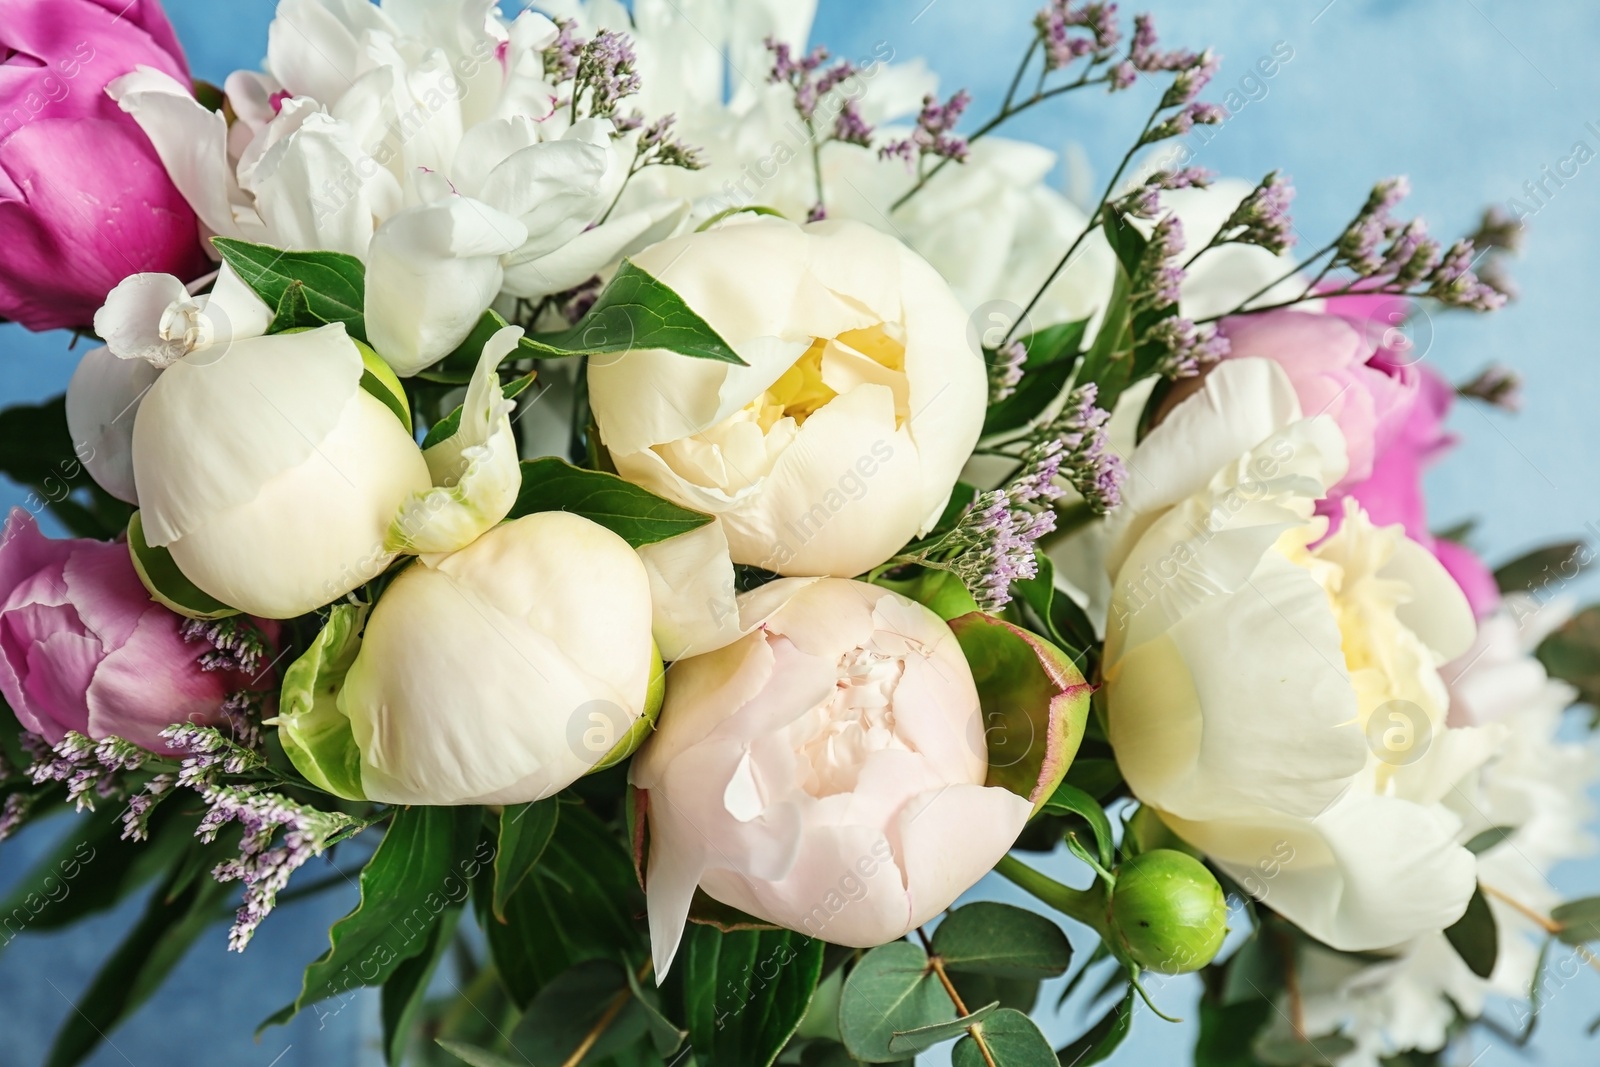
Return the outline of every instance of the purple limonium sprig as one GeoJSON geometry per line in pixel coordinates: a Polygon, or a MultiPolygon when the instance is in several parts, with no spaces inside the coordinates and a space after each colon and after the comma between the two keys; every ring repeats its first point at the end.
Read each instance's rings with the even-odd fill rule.
{"type": "Polygon", "coordinates": [[[213,650],[201,656],[199,663],[203,671],[227,670],[253,676],[258,672],[265,658],[267,646],[261,631],[248,619],[240,616],[214,620],[190,619],[184,622],[179,633],[187,642],[205,641],[213,650]]]}
{"type": "Polygon", "coordinates": [[[1024,366],[1027,356],[1027,349],[1021,341],[1014,341],[995,351],[989,365],[989,403],[993,404],[1006,399],[1014,394],[1024,375],[1024,366]]]}
{"type": "Polygon", "coordinates": [[[557,40],[542,52],[543,65],[545,76],[552,85],[558,86],[573,80],[577,74],[580,56],[586,42],[576,34],[577,22],[572,19],[558,19],[555,23],[559,30],[557,40]]]}
{"type": "Polygon", "coordinates": [[[1457,388],[1460,395],[1481,401],[1508,412],[1521,411],[1523,381],[1522,376],[1512,369],[1501,364],[1491,364],[1470,381],[1457,388]]]}
{"type": "Polygon", "coordinates": [[[1189,188],[1206,188],[1216,180],[1214,173],[1202,167],[1185,167],[1177,170],[1159,170],[1151,174],[1135,189],[1120,199],[1115,205],[1121,213],[1151,220],[1161,213],[1160,193],[1164,191],[1189,188]]]}
{"type": "Polygon", "coordinates": [[[1010,587],[1015,581],[1031,579],[1037,575],[1036,541],[1054,529],[1055,517],[1052,511],[1033,511],[1017,505],[1005,488],[981,493],[959,521],[951,539],[960,547],[945,564],[965,585],[980,608],[986,611],[997,611],[1011,601],[1010,587]]]}
{"type": "Polygon", "coordinates": [[[1084,499],[1094,514],[1102,515],[1121,503],[1121,486],[1127,477],[1122,459],[1111,449],[1107,427],[1111,416],[1109,411],[1098,406],[1098,386],[1091,382],[1072,390],[1061,413],[1048,430],[1061,445],[1063,457],[1059,472],[1084,499]]]}
{"type": "Polygon", "coordinates": [[[1214,247],[1227,243],[1255,244],[1277,255],[1294,246],[1296,240],[1289,208],[1296,194],[1292,183],[1277,170],[1271,172],[1236,206],[1207,247],[1214,247]]]}
{"type": "Polygon", "coordinates": [[[1075,3],[1070,0],[1052,0],[1051,4],[1035,16],[1034,23],[1045,50],[1046,70],[1058,70],[1085,56],[1096,54],[1104,55],[1114,50],[1122,39],[1122,30],[1117,20],[1117,3],[1075,3]],[[1074,29],[1085,31],[1082,35],[1072,33],[1074,29]]]}
{"type": "Polygon", "coordinates": [[[9,838],[22,823],[26,821],[33,803],[33,796],[20,792],[9,793],[0,807],[0,842],[9,838]]]}
{"type": "Polygon", "coordinates": [[[34,759],[27,773],[35,785],[57,780],[66,783],[69,798],[79,811],[94,810],[95,797],[106,798],[123,791],[123,774],[141,767],[150,755],[129,742],[113,737],[98,742],[78,732],[69,731],[53,747],[35,735],[24,733],[21,740],[34,759]]]}
{"type": "Polygon", "coordinates": [[[1133,304],[1135,309],[1160,308],[1178,303],[1186,271],[1176,262],[1186,246],[1181,221],[1174,215],[1169,214],[1156,223],[1148,239],[1144,252],[1133,279],[1133,304]]]}
{"type": "Polygon", "coordinates": [[[862,72],[857,65],[843,58],[823,71],[831,58],[827,49],[819,45],[804,55],[798,55],[790,45],[770,36],[764,42],[773,59],[768,78],[769,84],[787,85],[792,91],[794,109],[806,125],[810,141],[817,198],[807,217],[807,221],[820,221],[826,214],[820,157],[821,147],[831,140],[870,149],[875,130],[865,120],[856,101],[849,94],[835,93],[845,82],[862,72]],[[831,126],[819,130],[818,121],[825,99],[834,109],[831,126]]]}
{"type": "Polygon", "coordinates": [[[177,782],[177,775],[162,772],[149,780],[141,791],[129,797],[122,818],[123,825],[122,840],[144,841],[148,839],[150,817],[157,805],[168,796],[177,782]]]}
{"type": "Polygon", "coordinates": [[[573,79],[571,118],[577,120],[580,99],[588,92],[587,113],[590,117],[613,117],[621,100],[637,94],[641,86],[636,57],[630,37],[608,30],[599,33],[581,48],[573,79]]]}
{"type": "Polygon", "coordinates": [[[899,158],[911,164],[929,157],[965,161],[970,150],[967,139],[951,132],[972,100],[970,94],[964,89],[956,92],[942,105],[933,94],[926,95],[914,129],[908,138],[887,143],[879,151],[881,158],[899,158]]]}
{"type": "Polygon", "coordinates": [[[1209,325],[1198,325],[1190,319],[1175,316],[1163,319],[1152,326],[1145,332],[1145,341],[1159,346],[1164,351],[1157,364],[1157,373],[1171,380],[1193,377],[1228,354],[1230,347],[1228,339],[1209,325]]]}
{"type": "Polygon", "coordinates": [[[183,787],[198,789],[212,785],[222,774],[240,774],[265,768],[268,762],[262,755],[229,738],[215,728],[183,724],[162,729],[160,736],[182,756],[176,782],[183,787]]]}
{"type": "Polygon", "coordinates": [[[1188,134],[1197,125],[1218,125],[1228,118],[1226,110],[1219,105],[1208,102],[1195,102],[1186,105],[1172,116],[1152,125],[1141,140],[1142,145],[1188,134]]]}
{"type": "Polygon", "coordinates": [[[217,865],[211,874],[218,882],[243,881],[247,889],[230,932],[229,950],[243,952],[261,923],[273,909],[278,895],[298,868],[325,850],[337,836],[360,825],[348,815],[320,811],[294,802],[278,794],[251,787],[213,786],[201,791],[208,809],[195,834],[208,844],[227,823],[239,823],[244,832],[237,857],[217,865]]]}

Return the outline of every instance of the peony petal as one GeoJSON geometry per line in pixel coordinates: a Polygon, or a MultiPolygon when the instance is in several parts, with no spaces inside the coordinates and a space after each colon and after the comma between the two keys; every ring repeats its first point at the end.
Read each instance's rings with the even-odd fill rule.
{"type": "Polygon", "coordinates": [[[653,632],[663,658],[671,661],[711,651],[738,639],[742,632],[736,595],[735,576],[726,536],[719,522],[714,520],[692,531],[637,549],[650,580],[654,615],[653,632]]]}
{"type": "Polygon", "coordinates": [[[179,618],[168,610],[147,604],[127,642],[107,655],[100,664],[86,692],[90,736],[117,735],[156,752],[172,751],[159,735],[163,728],[175,724],[215,725],[222,722],[221,707],[228,694],[229,676],[203,670],[198,661],[209,647],[203,642],[187,642],[178,634],[179,618]]]}
{"type": "Polygon", "coordinates": [[[95,482],[118,499],[137,504],[132,447],[134,427],[139,406],[162,372],[143,360],[126,360],[115,357],[107,347],[92,349],[83,356],[69,384],[65,403],[67,426],[79,458],[95,482]]]}
{"type": "Polygon", "coordinates": [[[189,300],[189,294],[182,281],[170,274],[133,274],[116,286],[107,297],[105,305],[95,314],[94,329],[112,353],[122,359],[146,361],[157,367],[164,367],[185,354],[186,348],[180,343],[171,342],[162,337],[159,328],[163,315],[172,304],[189,300]]]}

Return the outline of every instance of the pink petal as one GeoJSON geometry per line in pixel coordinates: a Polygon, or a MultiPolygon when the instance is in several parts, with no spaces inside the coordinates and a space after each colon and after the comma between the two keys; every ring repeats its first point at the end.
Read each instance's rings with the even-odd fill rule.
{"type": "Polygon", "coordinates": [[[202,642],[186,642],[178,633],[180,618],[163,607],[152,605],[139,621],[127,643],[105,657],[87,688],[88,734],[96,738],[114,734],[156,751],[168,750],[158,734],[164,727],[178,723],[213,724],[221,721],[220,706],[228,694],[227,679],[219,673],[202,671],[197,661],[209,648],[202,642]]]}
{"type": "Polygon", "coordinates": [[[78,547],[64,565],[63,575],[70,600],[83,624],[98,636],[108,651],[118,648],[127,642],[141,618],[151,606],[152,600],[133,567],[128,548],[125,544],[96,542],[77,542],[78,547]]]}
{"type": "Polygon", "coordinates": [[[102,656],[99,642],[90,636],[59,630],[32,644],[25,655],[26,671],[23,686],[29,705],[35,711],[36,731],[52,743],[58,742],[67,730],[87,732],[89,714],[83,698],[102,656]]]}

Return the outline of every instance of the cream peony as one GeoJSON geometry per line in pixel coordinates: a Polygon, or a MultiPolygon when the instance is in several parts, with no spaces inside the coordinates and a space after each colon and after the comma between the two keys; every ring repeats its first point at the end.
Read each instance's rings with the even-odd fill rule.
{"type": "Polygon", "coordinates": [[[590,361],[590,398],[601,437],[621,476],[680,504],[720,517],[734,560],[786,574],[856,575],[886,560],[936,521],[981,430],[987,391],[984,361],[968,343],[966,313],[933,269],[894,239],[855,223],[820,223],[804,227],[768,217],[731,221],[709,231],[663,242],[635,258],[635,263],[677,291],[750,365],[743,367],[648,349],[590,361]]]}
{"type": "Polygon", "coordinates": [[[791,579],[770,584],[740,598],[741,619],[752,631],[731,646],[674,663],[659,729],[633,762],[632,781],[645,792],[650,834],[647,880],[650,929],[657,973],[666,973],[678,946],[695,889],[760,918],[836,943],[864,947],[895,940],[948,906],[1006,854],[1032,812],[1032,801],[1000,787],[985,787],[988,763],[977,689],[970,668],[950,628],[928,609],[874,585],[834,579],[791,579]]]}
{"type": "Polygon", "coordinates": [[[330,602],[380,573],[395,557],[384,545],[389,526],[407,498],[430,487],[429,470],[406,425],[383,402],[363,388],[364,354],[337,323],[309,332],[250,338],[196,349],[164,369],[141,401],[132,434],[132,465],[147,543],[166,547],[185,576],[207,594],[244,612],[270,618],[291,618],[330,602]]]}
{"type": "Polygon", "coordinates": [[[360,785],[368,799],[402,804],[515,804],[550,796],[625,747],[631,730],[659,705],[648,581],[638,557],[620,537],[586,519],[562,512],[537,513],[500,525],[457,553],[422,559],[401,573],[374,607],[336,703],[360,752],[360,785]]]}
{"type": "Polygon", "coordinates": [[[1446,802],[1455,784],[1490,756],[1496,732],[1447,726],[1448,694],[1437,667],[1465,650],[1475,636],[1472,615],[1459,589],[1431,555],[1396,528],[1376,529],[1353,507],[1337,535],[1318,545],[1327,523],[1313,516],[1313,503],[1345,472],[1345,446],[1332,419],[1304,419],[1282,369],[1267,361],[1244,359],[1224,363],[1135,450],[1124,504],[1111,521],[1108,562],[1113,584],[1104,665],[1110,739],[1129,785],[1172,829],[1312,936],[1340,950],[1377,950],[1450,925],[1462,915],[1477,880],[1473,856],[1456,842],[1462,823],[1446,802]]]}

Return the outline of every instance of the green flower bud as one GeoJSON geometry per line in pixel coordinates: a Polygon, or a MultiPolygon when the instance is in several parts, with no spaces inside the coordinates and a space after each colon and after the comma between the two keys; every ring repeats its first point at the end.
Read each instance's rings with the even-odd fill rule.
{"type": "Polygon", "coordinates": [[[1117,953],[1143,968],[1165,974],[1180,974],[1200,970],[1216,956],[1227,932],[1227,908],[1223,892],[1215,877],[1197,859],[1176,850],[1158,849],[1129,859],[1117,868],[1106,911],[1107,927],[1117,953]]]}

